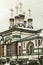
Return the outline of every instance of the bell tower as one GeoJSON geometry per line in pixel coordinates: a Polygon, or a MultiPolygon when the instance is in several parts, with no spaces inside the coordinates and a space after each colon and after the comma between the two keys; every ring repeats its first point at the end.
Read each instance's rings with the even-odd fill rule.
{"type": "Polygon", "coordinates": [[[10,9],[11,13],[11,16],[9,20],[10,24],[9,29],[10,29],[14,26],[14,22],[13,13],[13,8],[10,9]]]}
{"type": "Polygon", "coordinates": [[[21,1],[20,0],[19,7],[20,11],[19,15],[20,19],[20,27],[24,27],[24,20],[25,16],[22,11],[22,5],[23,5],[21,1]]]}
{"type": "Polygon", "coordinates": [[[19,21],[20,18],[18,14],[18,10],[19,8],[16,4],[16,11],[15,22],[15,26],[18,27],[19,27],[19,25],[20,19],[19,21]]]}
{"type": "Polygon", "coordinates": [[[28,26],[26,27],[33,29],[32,22],[33,20],[31,16],[31,10],[29,8],[28,12],[29,10],[29,17],[27,21],[28,21],[28,26]]]}

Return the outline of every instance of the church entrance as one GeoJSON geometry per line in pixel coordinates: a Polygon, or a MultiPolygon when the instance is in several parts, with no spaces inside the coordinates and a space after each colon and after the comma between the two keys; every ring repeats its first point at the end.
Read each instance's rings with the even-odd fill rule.
{"type": "Polygon", "coordinates": [[[26,51],[28,55],[31,55],[33,51],[34,45],[32,42],[29,42],[26,47],[26,51]]]}

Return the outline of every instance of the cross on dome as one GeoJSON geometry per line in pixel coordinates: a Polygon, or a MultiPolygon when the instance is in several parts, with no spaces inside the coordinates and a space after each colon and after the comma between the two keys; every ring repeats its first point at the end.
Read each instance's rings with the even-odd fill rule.
{"type": "Polygon", "coordinates": [[[28,12],[29,10],[29,16],[31,16],[31,10],[29,8],[28,12]]]}
{"type": "Polygon", "coordinates": [[[16,6],[16,14],[18,14],[18,8],[20,7],[16,6]]]}
{"type": "Polygon", "coordinates": [[[19,3],[20,7],[20,12],[22,12],[22,4],[23,6],[22,2],[19,3]]]}
{"type": "Polygon", "coordinates": [[[13,8],[10,9],[11,13],[11,17],[13,17],[13,10],[14,12],[13,8]]]}

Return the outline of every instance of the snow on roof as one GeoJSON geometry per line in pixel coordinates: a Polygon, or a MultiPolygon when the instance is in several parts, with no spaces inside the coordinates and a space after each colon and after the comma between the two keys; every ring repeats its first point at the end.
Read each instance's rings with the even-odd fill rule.
{"type": "Polygon", "coordinates": [[[16,42],[27,41],[36,39],[40,39],[43,38],[39,35],[31,35],[31,36],[24,38],[21,39],[16,42]]]}
{"type": "Polygon", "coordinates": [[[27,30],[36,31],[43,30],[41,29],[32,29],[28,28],[18,27],[16,28],[27,30]]]}
{"type": "Polygon", "coordinates": [[[20,27],[14,27],[16,26],[12,27],[11,29],[1,32],[0,31],[0,36],[3,35],[10,34],[14,31],[17,31],[29,33],[39,33],[43,30],[41,29],[32,29],[20,27]]]}

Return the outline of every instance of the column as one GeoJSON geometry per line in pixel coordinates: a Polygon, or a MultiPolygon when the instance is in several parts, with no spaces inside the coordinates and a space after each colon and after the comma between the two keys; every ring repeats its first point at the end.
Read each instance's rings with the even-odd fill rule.
{"type": "Polygon", "coordinates": [[[4,56],[6,56],[6,45],[4,45],[4,56]]]}

